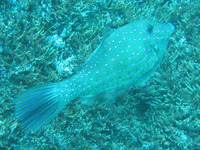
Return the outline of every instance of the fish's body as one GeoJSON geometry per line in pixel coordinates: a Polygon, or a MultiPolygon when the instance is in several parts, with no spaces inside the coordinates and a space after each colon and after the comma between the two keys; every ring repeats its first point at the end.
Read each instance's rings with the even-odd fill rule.
{"type": "Polygon", "coordinates": [[[141,20],[126,25],[112,31],[103,39],[101,43],[80,71],[70,78],[61,82],[57,83],[39,86],[28,90],[19,95],[16,100],[16,114],[19,121],[26,130],[36,130],[42,127],[54,118],[66,104],[77,97],[81,98],[82,103],[91,105],[95,102],[113,102],[116,96],[120,95],[120,92],[132,85],[139,86],[144,84],[154,73],[160,64],[165,52],[169,38],[175,28],[170,24],[163,24],[147,20],[141,20]]]}

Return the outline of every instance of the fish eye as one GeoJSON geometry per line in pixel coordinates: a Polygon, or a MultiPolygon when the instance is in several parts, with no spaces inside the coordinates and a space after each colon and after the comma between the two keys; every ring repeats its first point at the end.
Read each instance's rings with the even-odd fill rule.
{"type": "Polygon", "coordinates": [[[147,26],[147,32],[151,34],[153,31],[153,25],[149,24],[147,26]]]}

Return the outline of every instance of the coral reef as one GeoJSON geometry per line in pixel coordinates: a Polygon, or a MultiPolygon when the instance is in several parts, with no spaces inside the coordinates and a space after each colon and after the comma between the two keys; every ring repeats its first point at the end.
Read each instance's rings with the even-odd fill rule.
{"type": "Polygon", "coordinates": [[[200,92],[200,45],[199,41],[200,37],[200,4],[198,0],[188,1],[172,1],[160,0],[146,1],[138,0],[134,1],[126,0],[88,0],[84,1],[72,0],[34,0],[36,1],[29,0],[9,1],[5,0],[0,2],[0,105],[0,149],[146,149],[200,149],[200,92]],[[81,105],[78,98],[72,102],[48,125],[37,133],[25,133],[15,119],[14,110],[15,112],[14,99],[18,92],[33,86],[51,82],[59,81],[67,78],[78,69],[91,54],[101,41],[104,32],[108,27],[116,28],[132,21],[144,18],[164,22],[170,22],[175,26],[175,30],[170,40],[168,48],[160,67],[156,73],[144,87],[134,87],[130,90],[129,94],[122,97],[113,105],[105,105],[85,106],[81,105]]]}

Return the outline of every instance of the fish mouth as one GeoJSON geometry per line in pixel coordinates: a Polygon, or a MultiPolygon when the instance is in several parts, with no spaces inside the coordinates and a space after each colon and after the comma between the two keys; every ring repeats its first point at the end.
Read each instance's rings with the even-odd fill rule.
{"type": "Polygon", "coordinates": [[[175,28],[171,23],[167,23],[166,26],[166,27],[168,30],[167,31],[170,35],[174,32],[175,28]]]}

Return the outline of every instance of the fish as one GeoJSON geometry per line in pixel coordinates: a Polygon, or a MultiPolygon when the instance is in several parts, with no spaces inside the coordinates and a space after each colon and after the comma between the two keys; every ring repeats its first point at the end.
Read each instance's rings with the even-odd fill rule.
{"type": "Polygon", "coordinates": [[[85,64],[81,67],[79,71],[67,79],[56,83],[51,83],[34,87],[24,91],[17,95],[15,102],[15,111],[16,119],[24,130],[33,132],[37,131],[46,125],[68,104],[74,99],[79,98],[82,104],[92,105],[96,103],[113,103],[117,97],[124,93],[132,86],[142,86],[154,75],[162,60],[166,51],[169,39],[174,30],[174,26],[170,23],[161,23],[145,19],[147,20],[139,20],[125,25],[116,29],[113,29],[105,35],[98,47],[94,51],[85,64]]]}

